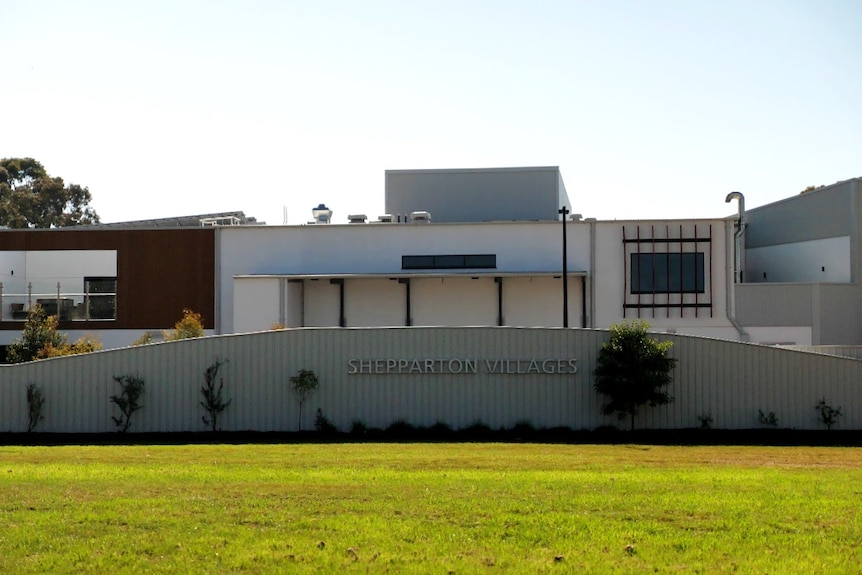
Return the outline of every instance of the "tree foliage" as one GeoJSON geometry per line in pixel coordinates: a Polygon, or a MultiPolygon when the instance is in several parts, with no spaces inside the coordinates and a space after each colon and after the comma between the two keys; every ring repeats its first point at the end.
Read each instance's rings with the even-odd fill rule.
{"type": "Polygon", "coordinates": [[[610,398],[602,407],[602,413],[606,415],[617,413],[621,420],[628,416],[634,429],[635,416],[643,405],[655,406],[670,403],[673,399],[664,389],[672,380],[671,372],[678,360],[667,357],[667,353],[672,346],[672,342],[661,342],[648,336],[647,331],[649,325],[640,319],[611,325],[611,340],[603,344],[597,359],[597,366],[594,373],[596,391],[610,398]]]}
{"type": "Polygon", "coordinates": [[[113,378],[120,386],[121,390],[119,394],[110,396],[110,401],[116,405],[120,409],[121,413],[120,417],[111,416],[119,432],[125,432],[129,429],[131,422],[131,416],[143,407],[140,400],[144,392],[144,380],[139,377],[131,375],[113,376],[113,378]]]}
{"type": "Polygon", "coordinates": [[[189,309],[184,309],[182,318],[176,322],[173,330],[167,330],[163,331],[163,337],[165,341],[174,341],[184,339],[204,337],[204,329],[201,315],[189,309]]]}
{"type": "Polygon", "coordinates": [[[219,370],[228,360],[220,360],[217,358],[205,371],[205,385],[201,387],[200,391],[204,399],[199,403],[206,411],[208,415],[201,416],[205,425],[211,426],[211,431],[215,432],[217,429],[217,423],[219,415],[231,404],[231,399],[225,401],[223,397],[223,378],[218,377],[219,370]]]}
{"type": "Polygon", "coordinates": [[[62,178],[50,176],[40,162],[32,158],[0,158],[0,225],[12,228],[47,228],[99,223],[99,216],[89,205],[92,198],[88,188],[75,184],[66,185],[62,178]]]}
{"type": "Polygon", "coordinates": [[[296,375],[290,378],[291,390],[298,403],[299,409],[298,426],[298,430],[301,430],[302,420],[302,407],[308,398],[315,393],[319,386],[319,379],[313,371],[302,369],[296,375]]]}
{"type": "Polygon", "coordinates": [[[37,304],[30,308],[24,326],[21,339],[17,339],[7,348],[7,362],[12,363],[19,363],[31,361],[39,358],[39,354],[47,347],[59,348],[67,343],[65,336],[57,331],[57,316],[48,316],[43,307],[37,304]]]}
{"type": "Polygon", "coordinates": [[[70,344],[66,335],[61,333],[57,329],[58,323],[57,316],[47,314],[42,306],[36,304],[31,307],[28,313],[20,339],[16,339],[7,349],[7,363],[19,363],[54,357],[86,353],[102,349],[102,343],[94,336],[84,336],[75,342],[70,344]]]}
{"type": "Polygon", "coordinates": [[[29,383],[26,389],[26,396],[28,408],[28,432],[32,432],[38,423],[44,419],[43,410],[45,399],[44,395],[40,388],[35,383],[29,383]]]}

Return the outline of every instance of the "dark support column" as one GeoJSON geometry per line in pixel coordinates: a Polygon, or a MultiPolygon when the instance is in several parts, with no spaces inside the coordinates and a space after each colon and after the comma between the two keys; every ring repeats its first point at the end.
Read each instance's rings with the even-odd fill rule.
{"type": "Polygon", "coordinates": [[[582,282],[581,286],[582,292],[582,318],[581,327],[586,329],[587,325],[587,279],[586,275],[581,277],[582,282]]]}
{"type": "Polygon", "coordinates": [[[333,284],[339,285],[339,327],[346,327],[345,310],[345,303],[344,278],[337,278],[335,279],[330,279],[330,283],[333,284]]]}
{"type": "Polygon", "coordinates": [[[410,282],[410,278],[400,278],[398,283],[404,284],[406,288],[405,297],[406,304],[405,319],[405,326],[412,326],[411,307],[411,299],[410,282]]]}
{"type": "Polygon", "coordinates": [[[569,328],[568,303],[568,284],[567,261],[567,238],[566,234],[567,226],[567,216],[570,212],[565,205],[557,212],[562,215],[563,233],[563,267],[563,321],[563,328],[569,328]]]}
{"type": "Polygon", "coordinates": [[[503,277],[495,277],[494,280],[497,285],[498,299],[498,317],[497,326],[504,326],[503,309],[503,277]]]}

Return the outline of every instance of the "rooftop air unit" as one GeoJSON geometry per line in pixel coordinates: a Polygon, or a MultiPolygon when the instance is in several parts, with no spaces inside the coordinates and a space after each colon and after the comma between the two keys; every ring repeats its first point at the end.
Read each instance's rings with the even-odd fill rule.
{"type": "Polygon", "coordinates": [[[411,222],[418,223],[429,223],[431,220],[431,214],[426,211],[415,211],[410,214],[411,222]]]}
{"type": "Polygon", "coordinates": [[[313,219],[314,217],[313,223],[320,224],[329,224],[333,213],[330,209],[325,206],[325,204],[321,203],[317,207],[312,209],[313,219]]]}
{"type": "Polygon", "coordinates": [[[359,224],[366,223],[367,217],[365,214],[355,214],[351,215],[348,215],[348,220],[350,224],[359,224]]]}
{"type": "Polygon", "coordinates": [[[378,222],[381,223],[393,223],[394,220],[393,215],[389,214],[383,214],[378,217],[378,222]]]}

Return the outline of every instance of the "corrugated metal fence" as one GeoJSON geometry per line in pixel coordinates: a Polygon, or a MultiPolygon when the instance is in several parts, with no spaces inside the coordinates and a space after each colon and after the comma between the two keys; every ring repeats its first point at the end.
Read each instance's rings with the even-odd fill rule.
{"type": "MultiPolygon", "coordinates": [[[[302,429],[311,429],[317,407],[342,430],[349,430],[354,420],[381,429],[398,420],[417,425],[431,425],[439,421],[458,429],[480,421],[495,428],[527,421],[537,427],[563,426],[588,430],[605,424],[628,425],[599,413],[603,398],[594,391],[592,374],[598,350],[610,334],[603,330],[477,327],[473,328],[314,328],[211,337],[123,349],[0,367],[0,431],[26,431],[28,422],[26,388],[29,383],[37,384],[47,398],[38,432],[107,432],[116,429],[111,417],[120,413],[108,398],[120,390],[112,376],[136,375],[146,380],[143,408],[133,416],[130,432],[204,431],[201,389],[206,368],[218,359],[228,361],[222,369],[225,397],[232,401],[218,421],[223,430],[289,431],[298,429],[298,406],[290,391],[289,378],[301,369],[313,370],[321,380],[319,389],[303,408],[302,429]],[[568,360],[575,360],[578,371],[572,375],[568,360]]],[[[670,405],[643,409],[635,425],[647,428],[683,428],[700,426],[698,416],[710,416],[714,428],[759,428],[758,410],[776,413],[780,428],[823,429],[814,406],[821,397],[844,411],[838,429],[862,429],[862,361],[786,349],[687,336],[659,335],[674,342],[671,355],[679,359],[670,391],[676,400],[670,405]]]]}

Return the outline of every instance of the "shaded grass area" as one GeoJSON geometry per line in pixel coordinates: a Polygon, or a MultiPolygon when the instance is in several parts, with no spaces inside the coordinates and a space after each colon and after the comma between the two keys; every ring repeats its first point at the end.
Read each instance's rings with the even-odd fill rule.
{"type": "Polygon", "coordinates": [[[627,445],[469,444],[365,444],[14,446],[0,449],[0,573],[199,572],[511,573],[797,573],[857,571],[860,563],[862,472],[862,450],[843,447],[764,447],[627,445]]]}

